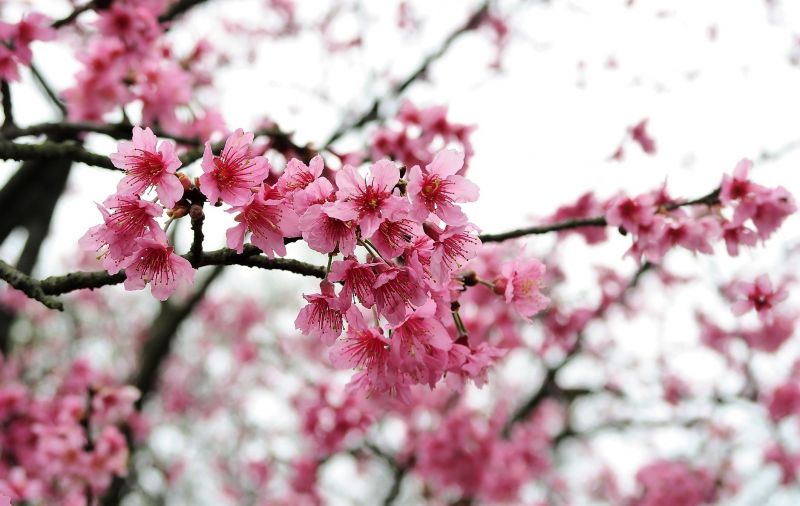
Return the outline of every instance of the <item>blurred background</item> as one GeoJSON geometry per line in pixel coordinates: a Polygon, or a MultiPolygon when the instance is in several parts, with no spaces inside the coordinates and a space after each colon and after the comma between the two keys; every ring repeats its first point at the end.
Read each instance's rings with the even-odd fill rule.
{"type": "MultiPolygon", "coordinates": [[[[461,33],[459,29],[483,4],[464,0],[292,1],[290,20],[278,1],[210,0],[195,7],[165,35],[175,54],[188,54],[203,40],[215,49],[204,70],[215,84],[198,90],[189,108],[218,110],[227,129],[257,130],[266,121],[274,122],[300,146],[326,147],[333,135],[375,107],[377,119],[337,137],[330,146],[338,154],[366,153],[380,128],[390,128],[406,100],[421,108],[445,105],[449,122],[473,127],[468,176],[480,186],[480,199],[464,208],[482,232],[499,232],[542,221],[590,190],[602,201],[622,191],[635,195],[665,184],[674,197],[696,198],[709,193],[742,157],[754,160],[753,180],[800,194],[800,67],[800,2],[774,0],[549,0],[499,0],[490,4],[495,21],[461,33]],[[399,92],[396,87],[433,55],[424,73],[399,92]],[[634,138],[638,124],[649,143],[634,138]]],[[[792,505],[800,501],[796,482],[781,488],[781,470],[763,464],[763,450],[778,430],[786,446],[800,448],[796,426],[764,424],[763,407],[734,403],[720,407],[706,401],[719,393],[738,391],[741,379],[721,355],[699,344],[698,311],[731,325],[737,322],[718,287],[767,272],[775,280],[796,275],[799,223],[791,217],[764,247],[746,249],[737,257],[672,252],[664,261],[663,270],[688,281],[669,286],[645,277],[635,296],[636,313],[613,311],[585,338],[612,353],[583,357],[564,372],[564,384],[618,384],[628,399],[624,406],[604,396],[573,406],[576,426],[590,428],[611,417],[647,427],[600,431],[578,442],[566,442],[555,457],[562,482],[579,490],[570,504],[606,504],[587,495],[586,486],[605,465],[613,469],[622,491],[635,490],[635,472],[654,457],[681,458],[713,467],[725,460],[740,492],[723,503],[739,505],[792,505]],[[686,403],[676,406],[661,402],[664,374],[673,374],[692,387],[686,403]],[[732,428],[736,437],[719,446],[707,434],[718,425],[732,428]],[[682,424],[699,416],[715,423],[682,424]]],[[[209,504],[251,504],[225,488],[236,458],[273,462],[277,471],[302,453],[297,394],[324,379],[341,388],[352,374],[300,360],[321,352],[309,352],[294,328],[295,314],[317,282],[290,274],[232,266],[215,281],[197,319],[190,318],[178,331],[174,362],[161,379],[172,384],[149,409],[154,423],[144,449],[133,458],[140,482],[125,504],[209,504]]],[[[150,295],[116,286],[81,295],[92,309],[57,316],[37,307],[24,308],[13,329],[15,342],[46,369],[71,356],[123,370],[130,365],[128,341],[139,342],[160,309],[150,295]],[[49,335],[61,343],[44,357],[32,346],[49,335]]],[[[118,174],[77,163],[59,202],[34,272],[36,278],[99,266],[76,249],[77,240],[101,218],[95,206],[115,190],[118,174]]],[[[579,237],[535,236],[514,246],[535,257],[557,256],[563,277],[549,295],[563,307],[579,307],[599,301],[598,267],[631,277],[639,266],[625,254],[631,240],[609,229],[610,241],[592,246],[579,237]]],[[[469,387],[464,402],[473,409],[492,411],[496,389],[509,389],[521,399],[541,382],[548,351],[542,351],[542,331],[534,326],[520,331],[531,348],[516,352],[490,373],[489,387],[469,387]]],[[[331,459],[318,474],[325,504],[380,504],[393,470],[376,464],[365,470],[358,458],[345,452],[331,459]]],[[[35,64],[58,92],[75,86],[82,50],[79,32],[58,41],[34,44],[35,64]]],[[[18,123],[25,125],[57,120],[56,112],[27,69],[12,87],[18,123]]],[[[750,355],[753,373],[765,390],[787,377],[800,349],[792,338],[776,353],[750,355]]],[[[2,19],[14,21],[31,8],[57,19],[69,14],[74,6],[59,0],[2,3],[2,19]]],[[[232,217],[219,208],[206,211],[205,250],[221,248],[232,217]]],[[[390,418],[370,429],[384,448],[401,451],[405,435],[401,422],[390,418]]],[[[17,229],[0,247],[0,258],[14,263],[26,242],[27,232],[17,229]]],[[[521,495],[520,504],[556,503],[549,485],[534,484],[521,495]]],[[[405,483],[396,504],[419,504],[425,487],[419,479],[405,483]]],[[[89,133],[84,146],[103,155],[115,151],[115,139],[89,133]]],[[[287,256],[323,265],[326,259],[297,242],[287,256]]],[[[192,234],[186,222],[175,229],[178,251],[188,250],[192,234]]],[[[0,161],[0,184],[12,176],[19,163],[0,161]]],[[[141,117],[141,105],[134,101],[125,110],[135,124],[141,117]]],[[[273,166],[282,167],[286,158],[268,151],[273,166]]],[[[81,26],[92,27],[94,12],[80,18],[81,26]]],[[[339,157],[324,155],[331,168],[341,165],[339,157]]],[[[109,111],[104,120],[122,120],[120,111],[109,111]]],[[[786,306],[800,307],[792,292],[786,306]]]]}

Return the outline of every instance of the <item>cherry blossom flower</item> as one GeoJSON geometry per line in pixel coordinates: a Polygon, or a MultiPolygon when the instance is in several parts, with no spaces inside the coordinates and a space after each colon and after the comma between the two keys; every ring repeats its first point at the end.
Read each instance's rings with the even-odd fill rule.
{"type": "Polygon", "coordinates": [[[771,420],[776,423],[785,418],[794,415],[800,414],[800,382],[794,380],[790,380],[774,388],[769,395],[765,402],[771,420]]]}
{"type": "Polygon", "coordinates": [[[275,254],[286,256],[285,237],[295,237],[300,234],[297,216],[275,189],[265,184],[258,192],[252,193],[244,205],[231,208],[228,212],[238,212],[235,220],[240,223],[227,231],[227,246],[241,253],[243,249],[245,232],[252,232],[251,242],[265,253],[269,258],[273,258],[275,254]]]}
{"type": "Polygon", "coordinates": [[[745,282],[736,282],[733,288],[736,293],[745,297],[743,300],[739,300],[734,303],[732,307],[734,314],[740,316],[752,309],[756,311],[759,317],[763,321],[768,320],[771,316],[774,305],[783,300],[788,296],[788,292],[780,286],[777,290],[774,290],[767,274],[762,274],[753,283],[745,282]]]}
{"type": "Polygon", "coordinates": [[[206,143],[202,162],[203,174],[199,179],[201,191],[206,195],[210,202],[214,203],[220,200],[234,206],[244,206],[248,201],[254,188],[259,187],[269,173],[269,163],[266,158],[254,155],[252,151],[253,133],[244,133],[242,129],[237,129],[227,140],[221,154],[217,156],[213,155],[210,142],[206,143]]]}
{"type": "Polygon", "coordinates": [[[19,61],[25,65],[30,65],[32,57],[32,53],[30,49],[30,44],[36,40],[43,41],[48,41],[53,40],[56,36],[56,32],[51,25],[52,21],[49,17],[40,13],[35,12],[26,15],[14,26],[12,37],[12,46],[19,61]]]}
{"type": "Polygon", "coordinates": [[[637,506],[671,506],[679,504],[683,506],[698,506],[713,502],[715,494],[715,477],[709,470],[701,468],[695,469],[683,462],[679,461],[657,460],[641,468],[636,475],[636,479],[642,489],[638,497],[632,500],[631,504],[637,506]]]}
{"type": "Polygon", "coordinates": [[[433,224],[426,224],[425,228],[426,234],[434,239],[433,250],[431,254],[431,273],[434,280],[441,284],[446,284],[451,274],[456,272],[463,265],[476,256],[481,243],[475,233],[476,228],[470,223],[458,226],[447,225],[443,231],[433,224]]]}
{"type": "Polygon", "coordinates": [[[166,300],[181,284],[192,285],[194,280],[195,272],[189,261],[175,254],[172,247],[167,244],[163,239],[150,236],[136,239],[137,250],[119,265],[126,270],[126,277],[124,285],[127,290],[139,290],[144,288],[146,284],[150,284],[152,295],[159,300],[166,300]]]}
{"type": "Polygon", "coordinates": [[[12,51],[4,45],[0,44],[0,79],[10,82],[19,81],[20,76],[17,62],[12,51]]]}
{"type": "Polygon", "coordinates": [[[335,367],[343,369],[360,369],[359,377],[352,380],[353,384],[357,388],[362,388],[367,392],[388,393],[397,387],[398,376],[396,372],[389,367],[390,361],[390,340],[384,336],[382,330],[376,327],[369,327],[357,306],[351,306],[347,311],[348,329],[346,335],[333,343],[329,355],[331,362],[335,367]]]}
{"type": "Polygon", "coordinates": [[[794,335],[797,318],[796,315],[790,315],[778,313],[774,313],[765,321],[761,319],[761,324],[757,328],[749,329],[745,329],[741,331],[741,336],[746,343],[752,348],[770,353],[777,351],[782,345],[794,335]]]}
{"type": "Polygon", "coordinates": [[[355,257],[348,257],[341,261],[336,261],[332,263],[330,272],[327,279],[332,282],[342,282],[343,286],[341,296],[346,299],[351,299],[355,297],[366,307],[368,308],[374,305],[374,299],[373,288],[376,282],[377,276],[373,270],[375,266],[380,264],[373,263],[371,264],[360,264],[355,257]]]}
{"type": "Polygon", "coordinates": [[[337,296],[333,286],[329,281],[322,281],[320,285],[321,294],[303,295],[308,303],[299,313],[295,321],[295,327],[309,337],[322,339],[325,344],[329,345],[333,343],[335,339],[341,335],[343,328],[343,314],[350,305],[350,301],[337,296]]]}
{"type": "Polygon", "coordinates": [[[333,203],[328,202],[324,204],[316,204],[309,207],[299,220],[299,227],[304,239],[312,249],[322,253],[330,253],[338,251],[345,255],[353,255],[357,241],[356,230],[357,226],[356,222],[358,215],[356,211],[334,210],[333,203]]]}
{"type": "Polygon", "coordinates": [[[411,198],[412,206],[411,214],[414,219],[425,220],[432,212],[448,224],[456,226],[466,223],[467,219],[463,212],[455,203],[460,202],[471,202],[477,200],[479,191],[475,184],[456,174],[463,166],[463,154],[452,150],[446,150],[438,153],[430,164],[423,170],[417,165],[410,170],[408,181],[408,193],[411,198]]]}
{"type": "Polygon", "coordinates": [[[281,194],[285,196],[292,195],[296,192],[303,190],[310,184],[320,177],[324,168],[324,162],[321,156],[317,155],[310,161],[308,166],[301,161],[293,158],[289,160],[284,171],[278,179],[276,187],[281,194]]]}
{"type": "Polygon", "coordinates": [[[116,273],[121,269],[120,262],[131,255],[136,247],[135,240],[148,234],[166,241],[166,236],[154,218],[159,217],[163,214],[163,209],[158,205],[141,199],[134,195],[113,195],[104,201],[103,206],[97,206],[103,216],[104,223],[93,227],[79,240],[79,246],[86,251],[98,251],[107,246],[108,250],[104,255],[103,266],[112,273],[116,273]]]}
{"type": "Polygon", "coordinates": [[[183,195],[184,189],[174,172],[182,165],[175,151],[175,145],[170,141],[162,141],[157,149],[157,139],[150,128],[142,129],[138,127],[133,127],[133,141],[120,141],[117,152],[110,155],[110,159],[115,166],[126,171],[126,176],[118,183],[118,192],[125,194],[139,195],[154,186],[159,199],[166,207],[171,208],[183,195]]]}
{"type": "Polygon", "coordinates": [[[503,295],[507,303],[512,304],[518,313],[525,318],[529,319],[534,315],[548,306],[551,301],[541,293],[541,285],[546,269],[543,263],[535,259],[521,259],[504,265],[502,272],[502,277],[495,282],[495,292],[503,295]]]}
{"type": "Polygon", "coordinates": [[[736,201],[742,200],[752,196],[757,186],[750,182],[748,178],[748,173],[752,166],[752,162],[748,159],[742,159],[735,167],[732,177],[727,174],[723,175],[723,179],[720,188],[720,192],[719,199],[722,204],[729,205],[736,201]]]}
{"type": "Polygon", "coordinates": [[[767,448],[764,454],[764,463],[770,463],[777,464],[781,471],[781,484],[787,486],[796,482],[797,478],[797,472],[800,467],[800,454],[796,453],[791,453],[780,444],[773,444],[767,448]]]}
{"type": "Polygon", "coordinates": [[[436,304],[432,299],[408,314],[403,321],[391,327],[393,331],[391,338],[392,344],[391,349],[393,361],[399,369],[413,379],[415,383],[428,384],[432,389],[445,371],[447,363],[447,351],[452,347],[453,342],[445,328],[435,316],[436,304]]]}
{"type": "Polygon", "coordinates": [[[409,308],[421,306],[428,300],[426,293],[411,269],[404,267],[394,266],[388,268],[377,277],[374,287],[374,295],[378,310],[390,323],[396,324],[403,321],[409,308]]]}
{"type": "Polygon", "coordinates": [[[725,242],[727,251],[730,256],[739,256],[739,245],[754,246],[757,244],[758,238],[756,232],[742,224],[737,224],[733,222],[725,222],[722,227],[722,236],[725,242]]]}
{"type": "Polygon", "coordinates": [[[652,196],[648,194],[645,194],[635,198],[622,195],[614,199],[609,203],[606,218],[609,225],[617,227],[622,227],[627,231],[633,233],[637,233],[642,225],[651,223],[656,210],[652,196]]]}
{"type": "Polygon", "coordinates": [[[656,149],[655,140],[651,137],[647,131],[647,127],[648,119],[643,119],[630,129],[631,138],[640,145],[641,149],[646,153],[651,155],[656,153],[656,149]]]}
{"type": "Polygon", "coordinates": [[[139,53],[144,53],[159,36],[160,31],[155,14],[149,8],[130,3],[115,3],[107,9],[100,11],[100,16],[97,22],[98,28],[102,34],[120,40],[128,50],[139,53]]]}
{"type": "MultiPolygon", "coordinates": [[[[784,188],[780,186],[772,190],[766,189],[758,193],[753,203],[754,209],[750,217],[757,230],[759,237],[763,240],[768,239],[781,225],[785,219],[796,211],[797,207],[791,194],[784,188]]],[[[739,208],[746,208],[746,205],[740,205],[739,208]]],[[[737,219],[741,222],[741,216],[737,219]]]]}
{"type": "Polygon", "coordinates": [[[343,167],[336,175],[336,182],[338,189],[336,194],[337,202],[332,206],[330,214],[335,218],[346,219],[355,212],[358,217],[358,222],[363,236],[368,237],[375,233],[383,218],[391,209],[395,209],[402,205],[400,198],[392,194],[400,178],[399,170],[394,163],[388,160],[380,160],[370,166],[370,177],[366,179],[362,178],[354,167],[348,165],[343,167]]]}
{"type": "Polygon", "coordinates": [[[401,255],[405,249],[410,247],[416,238],[422,234],[423,230],[419,222],[410,219],[406,206],[389,209],[374,234],[369,239],[380,254],[386,258],[395,258],[401,255]]]}

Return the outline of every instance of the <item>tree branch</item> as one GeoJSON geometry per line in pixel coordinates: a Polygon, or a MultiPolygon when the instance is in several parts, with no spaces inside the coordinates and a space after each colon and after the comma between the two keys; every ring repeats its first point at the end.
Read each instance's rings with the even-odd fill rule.
{"type": "MultiPolygon", "coordinates": [[[[499,242],[522,237],[529,235],[537,235],[586,227],[604,227],[609,225],[604,215],[595,217],[575,219],[551,224],[534,226],[521,228],[501,233],[480,235],[479,238],[483,243],[492,242],[499,242]]],[[[711,206],[715,205],[719,203],[719,195],[720,189],[718,188],[703,196],[692,200],[675,202],[664,206],[667,211],[671,211],[684,206],[702,205],[711,206]]]]}
{"type": "Polygon", "coordinates": [[[116,171],[122,171],[114,166],[109,158],[86,150],[76,143],[72,142],[63,142],[59,143],[46,141],[36,144],[29,144],[17,143],[0,138],[0,159],[21,161],[30,160],[42,160],[63,158],[90,165],[116,171]]]}
{"type": "Polygon", "coordinates": [[[379,118],[380,106],[383,100],[392,97],[398,97],[412,84],[421,77],[426,75],[432,65],[444,55],[455,41],[462,35],[478,27],[483,17],[487,14],[489,7],[489,0],[485,0],[475,12],[468,18],[466,22],[451,33],[434,52],[430,54],[404,79],[391,88],[385,96],[375,98],[369,108],[354,120],[343,124],[334,132],[324,145],[327,148],[349,131],[361,128],[368,123],[379,118]]]}
{"type": "Polygon", "coordinates": [[[4,116],[2,127],[3,129],[14,126],[14,120],[12,103],[10,87],[8,82],[3,79],[0,83],[0,93],[2,93],[2,108],[4,116]]]}
{"type": "MultiPolygon", "coordinates": [[[[508,437],[514,425],[524,420],[547,398],[561,398],[571,401],[580,396],[592,392],[584,389],[562,389],[557,382],[557,374],[580,352],[580,337],[573,347],[559,364],[548,369],[538,390],[531,395],[525,402],[518,407],[507,421],[502,431],[503,437],[508,437]]],[[[655,267],[651,262],[645,262],[637,270],[624,290],[615,301],[616,305],[624,302],[629,292],[639,284],[643,275],[655,267]]],[[[600,318],[613,304],[603,306],[595,313],[594,318],[600,318]]]]}
{"type": "Polygon", "coordinates": [[[67,116],[67,108],[35,65],[32,62],[29,67],[35,79],[45,94],[50,100],[53,105],[58,109],[62,116],[67,116]]]}
{"type": "Polygon", "coordinates": [[[74,22],[80,14],[87,11],[92,9],[96,6],[94,1],[91,1],[81,6],[76,8],[67,16],[61,19],[54,21],[51,26],[57,29],[68,25],[74,22]]]}
{"type": "Polygon", "coordinates": [[[4,280],[12,287],[23,292],[29,297],[38,301],[50,309],[63,310],[63,304],[56,298],[45,294],[40,283],[36,280],[16,269],[4,261],[0,259],[0,279],[4,280]]]}
{"type": "MultiPolygon", "coordinates": [[[[135,405],[136,411],[141,411],[147,398],[155,391],[162,365],[169,355],[173,343],[181,324],[185,321],[202,300],[211,285],[222,273],[224,266],[217,266],[196,288],[191,297],[180,305],[176,305],[167,301],[161,304],[161,309],[151,325],[148,333],[148,337],[141,351],[139,362],[139,370],[130,381],[138,388],[141,394],[135,405]]],[[[134,469],[127,477],[115,476],[110,486],[101,499],[100,504],[104,506],[115,506],[121,503],[125,496],[129,492],[134,469]]],[[[125,427],[126,438],[131,455],[137,450],[130,427],[125,427]]]]}
{"type": "MultiPolygon", "coordinates": [[[[301,146],[295,143],[292,139],[292,134],[284,131],[277,126],[260,129],[254,132],[254,138],[265,136],[271,138],[274,149],[284,153],[288,151],[292,151],[307,162],[319,152],[308,146],[301,146]]],[[[188,165],[203,157],[204,149],[204,145],[200,145],[194,149],[190,150],[179,157],[184,165],[188,165]]],[[[226,140],[221,140],[211,146],[213,152],[220,152],[224,147],[226,140]]]]}
{"type": "MultiPolygon", "coordinates": [[[[48,307],[61,309],[61,303],[49,296],[63,294],[82,289],[93,289],[121,283],[127,278],[124,271],[111,275],[107,271],[75,272],[59,276],[52,276],[39,280],[27,276],[1,260],[0,279],[4,279],[12,285],[48,307]]],[[[246,245],[242,253],[227,248],[201,253],[197,263],[198,267],[217,265],[239,265],[270,270],[282,270],[306,276],[325,278],[325,271],[323,267],[310,264],[293,259],[281,258],[271,259],[260,254],[260,250],[254,246],[246,245]]],[[[183,256],[191,261],[192,252],[183,256]]]]}
{"type": "Polygon", "coordinates": [[[208,0],[179,0],[170,5],[170,7],[157,19],[161,23],[168,23],[187,12],[196,6],[206,2],[208,0]]]}
{"type": "MultiPolygon", "coordinates": [[[[45,134],[76,134],[89,132],[103,134],[118,139],[130,140],[133,125],[126,123],[65,122],[48,122],[25,127],[3,126],[2,131],[3,136],[9,140],[25,136],[33,136],[45,134]]],[[[151,127],[155,135],[159,137],[171,139],[179,143],[196,146],[201,144],[200,139],[179,136],[167,133],[157,128],[151,127]]]]}
{"type": "Polygon", "coordinates": [[[204,215],[202,211],[202,207],[199,207],[200,211],[199,215],[191,217],[191,228],[193,232],[193,239],[190,250],[189,256],[191,257],[189,259],[194,269],[199,267],[203,252],[203,248],[202,244],[204,239],[203,227],[204,219],[204,215]]]}

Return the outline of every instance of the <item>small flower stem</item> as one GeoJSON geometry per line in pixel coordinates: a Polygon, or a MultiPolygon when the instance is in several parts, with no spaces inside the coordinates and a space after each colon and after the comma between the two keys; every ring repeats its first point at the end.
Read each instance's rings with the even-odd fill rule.
{"type": "Polygon", "coordinates": [[[380,323],[379,316],[377,311],[377,307],[374,305],[373,304],[372,311],[376,327],[380,327],[380,323]]]}
{"type": "Polygon", "coordinates": [[[164,232],[166,233],[169,229],[171,225],[175,220],[175,218],[174,217],[170,217],[167,221],[164,226],[164,232]]]}
{"type": "Polygon", "coordinates": [[[379,258],[389,265],[392,265],[392,262],[391,262],[385,258],[378,252],[376,247],[367,239],[360,240],[360,242],[371,254],[377,258],[379,258]]]}
{"type": "Polygon", "coordinates": [[[468,334],[461,318],[458,310],[453,310],[452,314],[458,333],[458,338],[463,337],[468,335],[468,334]]]}

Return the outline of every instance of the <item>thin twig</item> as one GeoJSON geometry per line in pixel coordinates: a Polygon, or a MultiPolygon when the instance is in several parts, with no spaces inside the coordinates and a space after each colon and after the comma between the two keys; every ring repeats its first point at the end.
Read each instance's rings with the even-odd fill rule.
{"type": "Polygon", "coordinates": [[[62,116],[67,116],[67,108],[47,81],[38,69],[32,62],[29,67],[33,75],[45,94],[56,108],[58,108],[62,116]]]}
{"type": "Polygon", "coordinates": [[[375,98],[369,107],[353,121],[342,124],[331,136],[324,145],[326,149],[346,133],[362,127],[368,123],[379,118],[380,106],[383,101],[400,96],[411,84],[427,74],[431,66],[444,55],[455,41],[462,35],[478,27],[489,10],[489,0],[485,0],[475,12],[460,26],[449,35],[436,50],[423,59],[421,63],[404,79],[391,88],[384,96],[375,98]]]}

